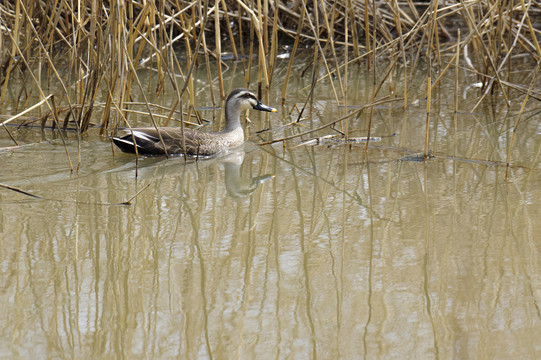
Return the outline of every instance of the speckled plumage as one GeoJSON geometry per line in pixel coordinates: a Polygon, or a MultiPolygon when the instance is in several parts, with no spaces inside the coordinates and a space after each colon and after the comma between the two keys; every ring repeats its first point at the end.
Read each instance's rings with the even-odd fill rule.
{"type": "Polygon", "coordinates": [[[252,108],[261,111],[275,112],[277,110],[261,103],[253,93],[246,89],[240,88],[232,91],[226,100],[225,119],[225,128],[219,132],[204,132],[184,127],[184,135],[180,127],[139,128],[123,129],[124,135],[117,137],[113,137],[113,141],[123,152],[134,153],[137,146],[137,153],[144,155],[184,154],[182,139],[183,135],[187,154],[205,156],[212,155],[242,144],[244,140],[244,132],[240,120],[240,111],[252,108]]]}

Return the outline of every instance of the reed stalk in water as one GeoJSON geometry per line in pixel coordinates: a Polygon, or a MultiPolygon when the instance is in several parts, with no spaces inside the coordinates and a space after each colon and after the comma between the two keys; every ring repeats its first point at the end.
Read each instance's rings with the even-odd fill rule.
{"type": "MultiPolygon", "coordinates": [[[[291,3],[264,0],[130,1],[81,0],[76,3],[14,0],[0,3],[0,103],[16,103],[14,115],[24,108],[48,98],[50,89],[54,93],[57,110],[48,100],[35,113],[59,114],[64,110],[64,122],[61,130],[67,130],[69,124],[76,129],[78,142],[81,134],[97,123],[101,134],[113,133],[117,126],[130,126],[139,113],[147,113],[156,126],[167,124],[178,112],[179,104],[184,103],[187,110],[185,121],[200,117],[197,108],[203,100],[196,97],[199,85],[193,75],[204,61],[207,83],[217,82],[220,99],[226,96],[224,51],[231,51],[235,59],[241,61],[245,86],[253,85],[251,68],[257,66],[257,86],[261,97],[272,86],[282,87],[282,102],[286,102],[289,83],[300,46],[313,46],[312,81],[304,91],[307,107],[322,80],[328,81],[335,101],[344,106],[344,116],[348,113],[352,64],[366,64],[374,76],[371,101],[375,101],[379,86],[376,75],[381,59],[402,66],[404,110],[408,107],[410,83],[422,60],[428,61],[428,70],[421,75],[426,78],[427,116],[425,132],[425,155],[428,155],[431,92],[453,62],[455,69],[461,66],[478,76],[483,85],[474,109],[488,97],[501,96],[508,106],[514,89],[531,100],[537,92],[526,84],[512,83],[512,63],[515,56],[530,57],[535,63],[541,59],[540,30],[534,25],[540,21],[541,6],[538,2],[512,1],[502,3],[488,0],[451,3],[435,2],[429,4],[407,1],[346,0],[342,2],[301,0],[291,3]],[[293,43],[284,84],[277,84],[274,78],[280,44],[293,43]],[[177,93],[172,103],[159,110],[143,94],[163,95],[168,87],[177,93]],[[141,74],[144,70],[153,74],[143,85],[141,74]],[[455,35],[458,29],[462,30],[461,42],[457,45],[455,35]],[[461,58],[455,45],[464,48],[461,58]],[[142,102],[133,101],[135,97],[143,98],[142,102]]],[[[346,138],[350,129],[347,115],[339,126],[346,138]]],[[[210,101],[214,107],[217,102],[212,91],[210,101]]],[[[60,119],[55,118],[55,126],[61,125],[60,119]]]]}

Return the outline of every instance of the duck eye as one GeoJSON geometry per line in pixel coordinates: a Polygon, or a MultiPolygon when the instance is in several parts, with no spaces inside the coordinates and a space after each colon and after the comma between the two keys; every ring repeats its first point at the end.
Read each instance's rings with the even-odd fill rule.
{"type": "Polygon", "coordinates": [[[247,93],[249,92],[242,94],[241,97],[247,99],[252,99],[257,100],[257,98],[251,93],[247,93]]]}

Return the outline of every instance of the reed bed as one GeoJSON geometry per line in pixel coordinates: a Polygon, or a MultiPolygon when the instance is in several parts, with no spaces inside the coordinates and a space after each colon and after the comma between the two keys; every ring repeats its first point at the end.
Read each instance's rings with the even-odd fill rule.
{"type": "MultiPolygon", "coordinates": [[[[541,93],[529,84],[516,84],[511,77],[512,59],[516,56],[529,56],[534,64],[541,60],[540,34],[541,2],[524,0],[442,1],[429,2],[349,0],[337,2],[328,0],[310,1],[229,0],[167,1],[103,1],[99,0],[59,1],[11,0],[0,3],[0,106],[10,98],[15,99],[13,117],[2,122],[3,131],[9,131],[5,125],[28,108],[38,103],[43,126],[49,122],[60,129],[74,128],[79,136],[94,122],[103,134],[113,132],[117,126],[130,126],[130,117],[139,110],[148,113],[152,126],[168,124],[172,118],[199,122],[194,75],[195,68],[205,68],[210,83],[217,75],[219,86],[210,98],[215,106],[227,96],[222,71],[227,65],[223,58],[225,49],[243,66],[245,87],[257,87],[260,97],[265,97],[270,86],[282,87],[282,104],[287,97],[289,79],[299,45],[312,45],[311,86],[299,116],[312,100],[313,90],[325,77],[337,79],[330,82],[336,102],[344,107],[343,119],[336,128],[348,137],[348,66],[365,66],[374,74],[372,104],[387,100],[377,95],[392,68],[383,70],[385,76],[378,78],[376,70],[379,60],[385,59],[387,64],[403,66],[403,83],[397,96],[408,106],[408,85],[420,61],[427,62],[426,96],[430,100],[433,87],[449,69],[465,68],[477,75],[483,89],[476,106],[488,96],[499,94],[508,103],[510,90],[522,92],[525,100],[541,99],[541,93]],[[160,111],[167,114],[164,119],[154,115],[157,105],[151,103],[144,94],[162,95],[168,85],[176,92],[171,104],[160,111]],[[289,64],[286,79],[280,84],[273,83],[273,75],[283,45],[288,45],[289,64]],[[142,69],[154,71],[157,85],[151,88],[138,77],[142,69]],[[142,94],[143,104],[134,105],[134,94],[142,94]],[[249,68],[258,68],[257,79],[252,79],[249,68]]],[[[425,156],[429,147],[430,101],[427,101],[425,156]]]]}

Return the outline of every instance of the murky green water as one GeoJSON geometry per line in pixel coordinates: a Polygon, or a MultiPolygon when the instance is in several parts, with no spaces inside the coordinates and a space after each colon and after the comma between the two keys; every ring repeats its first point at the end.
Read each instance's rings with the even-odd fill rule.
{"type": "MultiPolygon", "coordinates": [[[[294,104],[304,102],[310,80],[294,77],[285,107],[279,107],[283,70],[279,70],[267,102],[279,108],[278,114],[251,113],[252,124],[247,127],[250,141],[242,148],[215,159],[185,164],[183,159],[144,158],[137,165],[133,156],[111,152],[111,144],[94,129],[81,139],[81,171],[71,174],[59,134],[37,129],[10,129],[21,144],[33,144],[0,152],[0,182],[45,198],[37,199],[0,187],[0,330],[0,357],[5,358],[215,358],[264,359],[273,358],[418,358],[469,358],[482,359],[539,358],[541,354],[541,163],[541,123],[533,101],[520,123],[512,156],[514,165],[506,182],[505,167],[485,161],[505,161],[511,133],[523,97],[514,93],[510,110],[499,100],[470,112],[479,90],[467,87],[478,80],[461,71],[460,113],[454,118],[452,76],[435,90],[430,145],[436,157],[428,162],[399,161],[403,157],[423,150],[425,113],[423,77],[413,77],[409,100],[420,102],[403,112],[400,101],[376,108],[371,135],[383,137],[365,153],[364,146],[297,146],[301,140],[258,147],[253,143],[301,132],[342,116],[327,81],[317,87],[315,101],[300,125],[292,126],[288,113],[294,104]],[[114,205],[132,198],[139,191],[131,206],[114,205]]],[[[371,82],[362,69],[353,69],[349,81],[349,105],[362,105],[371,97],[371,82]]],[[[367,115],[350,121],[350,136],[364,136],[367,128],[367,115]]],[[[232,68],[225,81],[232,88],[242,84],[241,72],[232,68]]],[[[74,134],[68,134],[68,147],[72,161],[76,162],[78,144],[74,134]]],[[[4,130],[0,129],[0,147],[13,146],[4,130]]],[[[336,133],[326,128],[316,136],[336,133]]],[[[199,96],[208,96],[208,89],[201,88],[199,96]]],[[[527,76],[527,72],[516,72],[517,79],[527,76]]]]}

